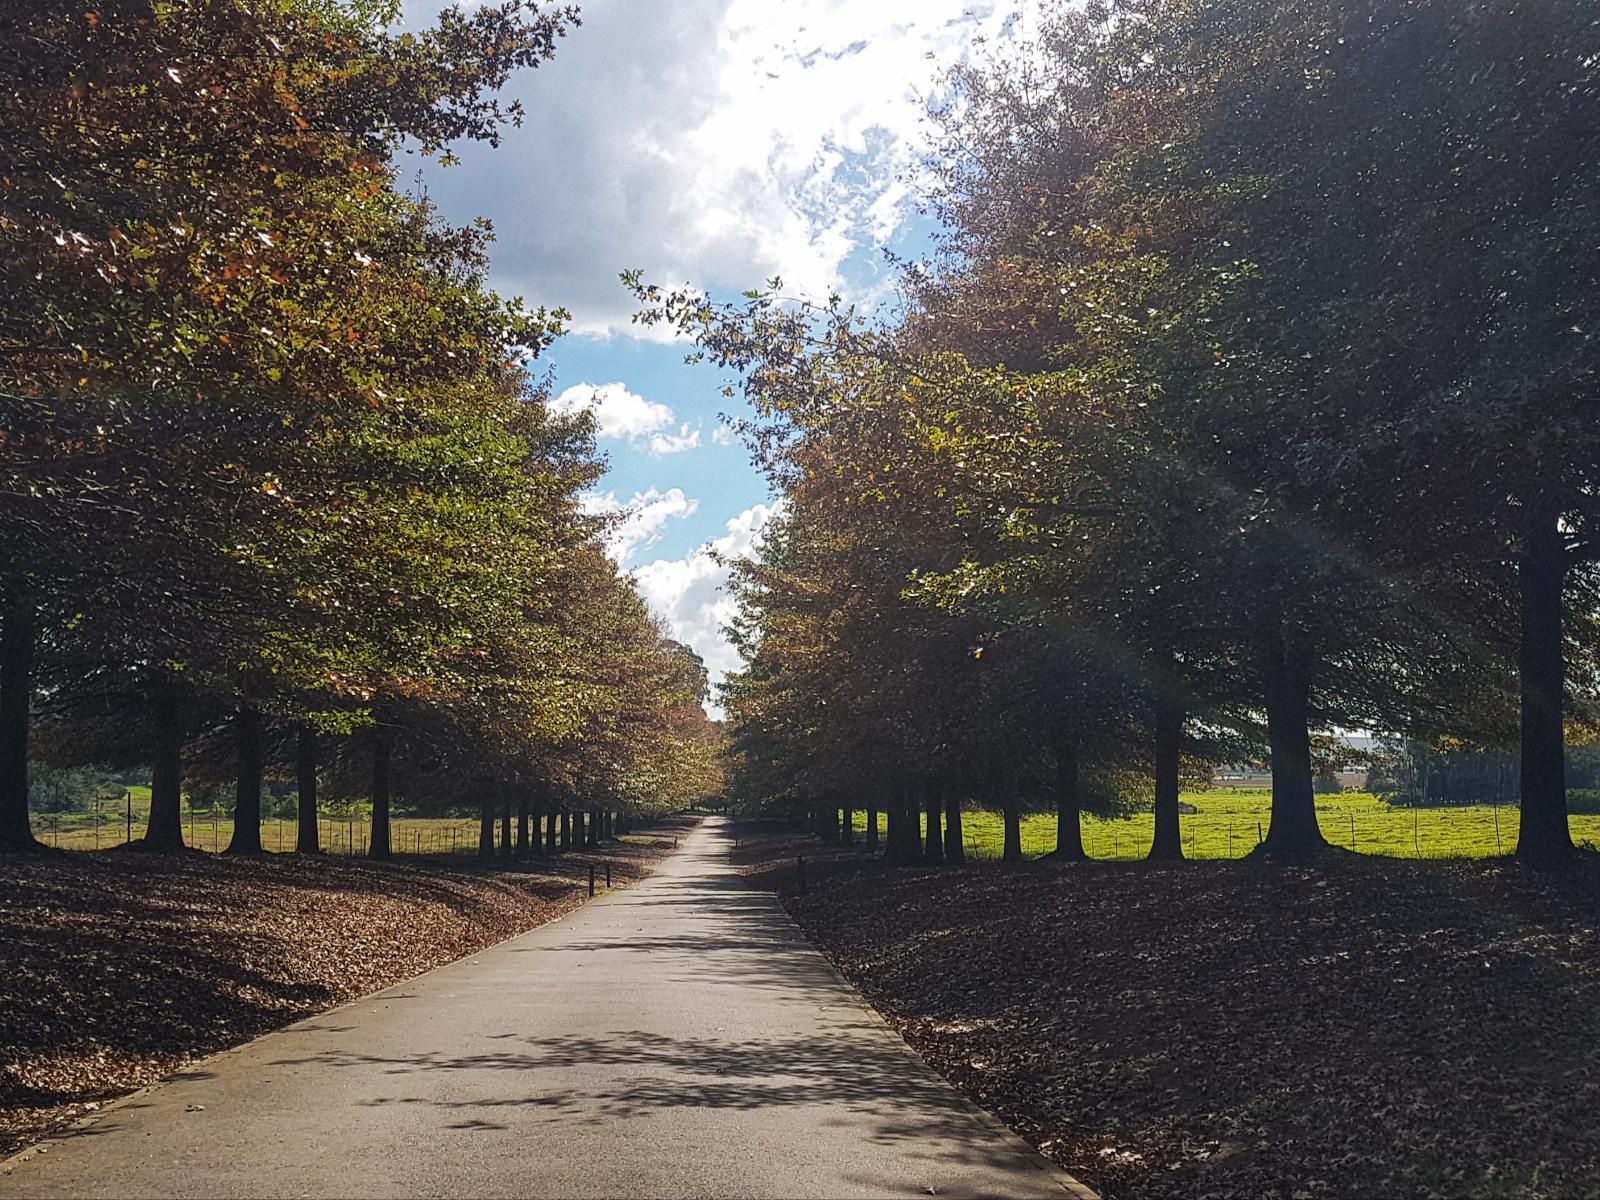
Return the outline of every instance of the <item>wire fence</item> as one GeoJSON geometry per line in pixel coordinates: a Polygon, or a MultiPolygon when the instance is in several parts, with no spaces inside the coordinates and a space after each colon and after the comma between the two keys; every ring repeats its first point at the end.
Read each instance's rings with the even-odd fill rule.
{"type": "MultiPolygon", "coordinates": [[[[32,814],[32,825],[36,838],[56,848],[86,850],[109,849],[143,839],[148,816],[126,798],[120,803],[98,805],[88,811],[32,814]]],[[[477,854],[480,825],[475,819],[395,817],[390,820],[390,842],[392,853],[424,855],[477,854]]],[[[371,816],[330,814],[318,818],[319,850],[328,854],[359,856],[367,854],[371,840],[371,816]]],[[[218,809],[188,809],[182,818],[186,846],[213,853],[225,850],[234,836],[233,816],[218,809]]],[[[289,852],[296,849],[300,835],[297,817],[267,816],[261,822],[261,844],[268,851],[289,852]]],[[[493,833],[496,849],[502,848],[500,821],[495,822],[493,833]]]]}

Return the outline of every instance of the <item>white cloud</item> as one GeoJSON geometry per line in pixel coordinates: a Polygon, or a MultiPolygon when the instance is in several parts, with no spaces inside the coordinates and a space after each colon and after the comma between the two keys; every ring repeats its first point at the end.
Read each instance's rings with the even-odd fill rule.
{"type": "Polygon", "coordinates": [[[700,445],[700,429],[691,430],[686,422],[680,426],[677,435],[659,433],[653,434],[648,440],[648,452],[655,456],[667,455],[695,448],[700,445]]]}
{"type": "Polygon", "coordinates": [[[726,534],[682,558],[658,560],[637,568],[633,574],[646,601],[666,623],[674,638],[691,646],[704,660],[714,683],[739,666],[739,656],[722,630],[735,614],[734,600],[726,591],[729,569],[724,560],[748,556],[759,544],[764,528],[780,506],[759,504],[745,510],[726,523],[726,534]]]}
{"type": "Polygon", "coordinates": [[[662,492],[654,488],[633,495],[625,504],[619,503],[615,492],[591,493],[583,497],[583,506],[587,512],[622,514],[606,538],[606,549],[612,560],[624,566],[637,551],[654,545],[663,535],[669,521],[689,517],[698,511],[698,499],[687,498],[681,489],[675,487],[662,492]]]}
{"type": "Polygon", "coordinates": [[[649,401],[630,391],[620,381],[600,385],[584,383],[566,388],[550,402],[550,409],[565,415],[589,408],[594,412],[598,436],[604,438],[636,440],[670,426],[674,418],[673,410],[665,405],[649,401]]]}
{"type": "Polygon", "coordinates": [[[713,431],[711,437],[712,442],[719,446],[730,446],[736,444],[737,436],[733,430],[725,425],[718,425],[713,431]]]}
{"type": "Polygon", "coordinates": [[[648,400],[630,391],[620,381],[602,385],[580,384],[568,387],[550,401],[551,410],[564,414],[570,414],[586,408],[594,412],[598,437],[624,441],[655,456],[672,454],[699,447],[700,432],[685,423],[679,425],[677,434],[669,432],[676,416],[669,406],[648,400]]]}
{"type": "MultiPolygon", "coordinates": [[[[792,291],[818,297],[843,286],[850,256],[890,239],[915,208],[915,169],[930,141],[925,105],[943,70],[1009,28],[1018,0],[682,0],[669,6],[642,6],[638,0],[586,0],[582,26],[561,42],[553,62],[516,76],[511,88],[530,113],[525,128],[508,132],[500,149],[463,147],[463,166],[431,176],[430,192],[457,221],[484,214],[496,223],[495,283],[536,303],[568,307],[578,332],[641,334],[629,321],[633,303],[617,283],[617,271],[637,266],[654,282],[742,288],[781,274],[792,291]]],[[[407,0],[407,17],[420,20],[436,0],[407,0]]]]}

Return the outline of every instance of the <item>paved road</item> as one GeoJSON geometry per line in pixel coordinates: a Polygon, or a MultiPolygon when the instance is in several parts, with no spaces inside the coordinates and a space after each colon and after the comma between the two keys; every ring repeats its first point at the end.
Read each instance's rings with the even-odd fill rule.
{"type": "Polygon", "coordinates": [[[800,934],[771,896],[747,891],[726,863],[727,838],[714,819],[700,826],[651,878],[546,926],[367,999],[248,1043],[106,1111],[98,1121],[0,1175],[0,1196],[870,1197],[901,1196],[1064,1197],[1074,1186],[915,1059],[800,934]]]}

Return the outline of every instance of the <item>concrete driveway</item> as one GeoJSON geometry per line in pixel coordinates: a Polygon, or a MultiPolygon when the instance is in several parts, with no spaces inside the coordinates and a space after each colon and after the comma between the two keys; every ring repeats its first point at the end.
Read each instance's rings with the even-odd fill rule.
{"type": "Polygon", "coordinates": [[[927,1069],[804,939],[772,896],[747,891],[728,865],[721,820],[709,820],[648,880],[493,948],[205,1061],[155,1089],[134,1096],[46,1149],[15,1158],[0,1179],[0,1197],[426,1196],[431,1197],[1054,1197],[1088,1194],[927,1069]]]}

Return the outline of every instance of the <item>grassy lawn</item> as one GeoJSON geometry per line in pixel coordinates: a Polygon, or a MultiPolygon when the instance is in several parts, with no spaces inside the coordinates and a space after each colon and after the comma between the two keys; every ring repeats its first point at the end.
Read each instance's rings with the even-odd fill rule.
{"type": "MultiPolygon", "coordinates": [[[[1433,858],[1490,856],[1516,848],[1519,809],[1472,806],[1415,810],[1389,807],[1367,792],[1317,797],[1319,822],[1326,838],[1335,845],[1374,855],[1433,858]]],[[[1181,798],[1199,811],[1179,817],[1185,855],[1192,858],[1240,858],[1254,848],[1270,823],[1270,795],[1263,789],[1188,792],[1181,798]]],[[[1143,813],[1112,820],[1084,818],[1084,842],[1091,858],[1132,860],[1146,855],[1153,839],[1153,814],[1143,813]]],[[[983,858],[999,858],[1003,847],[1003,827],[999,814],[974,810],[963,814],[963,833],[969,854],[983,858]]],[[[1033,858],[1055,848],[1055,815],[1031,813],[1022,820],[1023,853],[1033,858]]],[[[1575,841],[1600,844],[1600,814],[1581,814],[1568,819],[1575,841]]],[[[864,814],[856,813],[856,830],[864,830],[864,814]]]]}
{"type": "MultiPolygon", "coordinates": [[[[45,844],[67,849],[107,849],[128,841],[128,803],[107,804],[99,813],[32,814],[34,833],[45,844]]],[[[391,841],[395,853],[476,853],[479,826],[475,819],[395,817],[391,821],[391,841]]],[[[370,819],[364,808],[347,816],[328,814],[320,821],[322,849],[332,854],[363,853],[370,835],[370,819]]],[[[184,807],[184,836],[188,846],[209,851],[226,849],[233,834],[233,820],[227,815],[202,809],[192,812],[184,807]]],[[[298,827],[294,817],[266,817],[261,824],[262,845],[269,851],[294,850],[298,827]]],[[[149,787],[131,787],[132,839],[141,839],[148,817],[150,797],[149,787]]]]}

